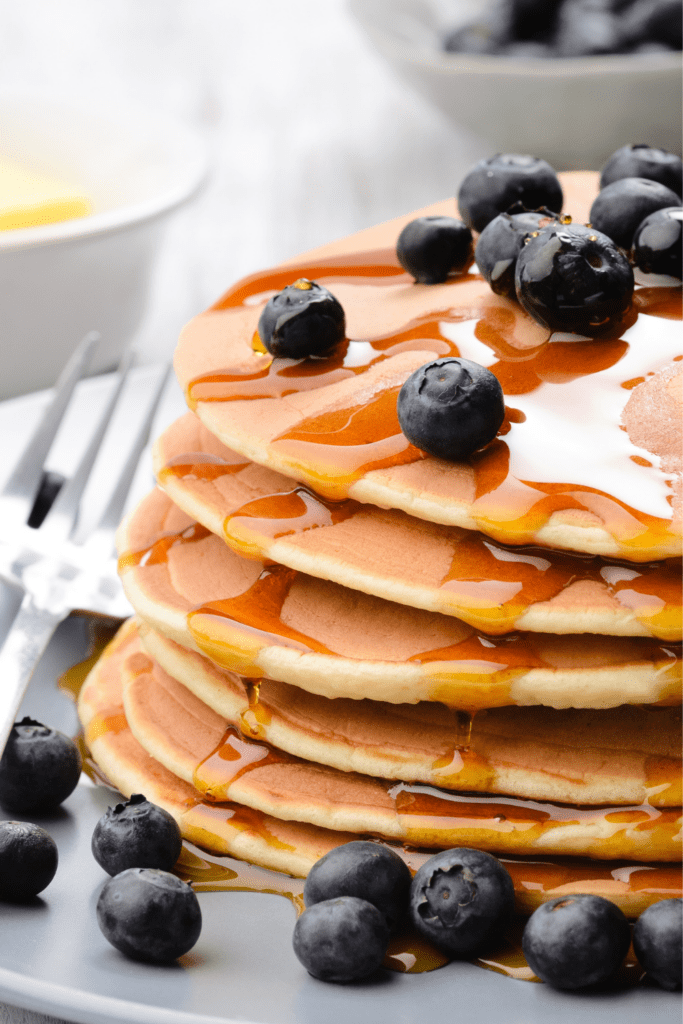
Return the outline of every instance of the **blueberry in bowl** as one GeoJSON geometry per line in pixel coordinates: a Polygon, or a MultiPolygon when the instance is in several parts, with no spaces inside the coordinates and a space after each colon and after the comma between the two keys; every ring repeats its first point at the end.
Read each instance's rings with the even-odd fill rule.
{"type": "Polygon", "coordinates": [[[682,204],[680,197],[668,187],[650,179],[635,177],[627,177],[618,179],[604,187],[593,202],[590,212],[590,223],[596,230],[605,234],[624,250],[631,248],[635,232],[639,224],[648,216],[657,210],[682,204]]]}
{"type": "Polygon", "coordinates": [[[273,356],[297,359],[325,354],[345,338],[345,315],[341,304],[327,289],[316,282],[301,278],[270,299],[262,311],[258,324],[258,335],[263,345],[273,356]]]}
{"type": "Polygon", "coordinates": [[[473,239],[471,231],[462,221],[446,216],[427,216],[414,219],[403,228],[397,241],[396,254],[400,264],[418,283],[431,285],[444,282],[451,276],[464,273],[473,261],[473,239]]]}
{"type": "Polygon", "coordinates": [[[413,445],[439,458],[455,461],[465,459],[494,439],[504,419],[505,411],[503,392],[499,382],[493,373],[481,365],[459,357],[446,357],[434,361],[419,368],[408,378],[400,390],[397,402],[398,421],[404,434],[413,445]]]}
{"type": "Polygon", "coordinates": [[[528,236],[558,219],[556,214],[548,210],[529,211],[522,208],[518,210],[513,206],[509,212],[499,214],[484,229],[480,235],[475,248],[475,261],[480,272],[494,292],[508,298],[515,299],[515,270],[517,258],[528,236]]]}
{"type": "Polygon", "coordinates": [[[633,264],[644,273],[664,275],[679,279],[683,278],[683,250],[682,245],[683,207],[665,207],[653,213],[644,219],[635,231],[631,256],[633,264]]]}
{"type": "Polygon", "coordinates": [[[55,842],[46,830],[33,823],[18,821],[1,821],[0,826],[0,899],[10,902],[27,902],[45,889],[53,879],[58,865],[58,852],[55,842]]]}
{"type": "Polygon", "coordinates": [[[193,947],[201,931],[202,918],[197,896],[189,885],[168,872],[146,868],[130,868],[107,880],[100,893],[96,907],[97,921],[104,936],[116,949],[133,959],[158,963],[171,962],[193,947]]]}
{"type": "Polygon", "coordinates": [[[662,987],[668,990],[681,989],[683,972],[682,964],[683,902],[679,897],[660,901],[651,905],[640,916],[636,922],[633,933],[633,945],[638,960],[649,976],[662,987]]]}
{"type": "Polygon", "coordinates": [[[552,167],[544,160],[533,156],[517,154],[497,154],[492,157],[481,160],[470,170],[463,180],[458,193],[458,206],[464,222],[475,231],[481,232],[491,220],[500,213],[508,211],[513,204],[521,202],[526,209],[533,210],[543,207],[559,213],[563,203],[563,192],[558,178],[552,167]]]}
{"type": "Polygon", "coordinates": [[[307,908],[315,904],[342,896],[353,896],[371,903],[383,914],[392,930],[398,925],[406,910],[411,882],[411,874],[406,864],[400,856],[388,847],[369,841],[358,840],[346,843],[332,850],[317,861],[310,870],[304,888],[304,901],[307,908]]]}
{"type": "Polygon", "coordinates": [[[643,178],[656,181],[680,195],[683,188],[683,162],[679,156],[662,149],[644,144],[625,145],[614,152],[602,168],[600,182],[601,189],[617,180],[629,177],[643,178]]]}
{"type": "Polygon", "coordinates": [[[91,845],[93,855],[99,864],[112,876],[131,867],[144,867],[170,870],[175,864],[181,852],[182,840],[180,829],[174,818],[162,808],[150,802],[141,794],[133,794],[129,800],[109,808],[98,822],[93,833],[91,845]]]}
{"type": "Polygon", "coordinates": [[[581,225],[559,223],[547,226],[536,235],[527,239],[517,259],[515,285],[518,302],[535,320],[550,330],[591,334],[603,332],[619,322],[631,303],[634,286],[633,271],[625,255],[610,238],[593,228],[581,225]]]}
{"type": "Polygon", "coordinates": [[[372,903],[354,896],[342,896],[313,904],[298,919],[294,931],[293,946],[296,956],[311,975],[323,981],[342,983],[354,981],[370,976],[379,968],[386,954],[390,935],[390,929],[385,917],[372,903]]]}
{"type": "Polygon", "coordinates": [[[622,964],[630,944],[630,927],[623,913],[616,905],[601,897],[589,893],[557,898],[543,904],[535,910],[525,926],[522,943],[525,956],[534,973],[545,982],[558,989],[578,989],[607,982],[622,964]]]}
{"type": "Polygon", "coordinates": [[[69,737],[26,716],[13,727],[0,762],[0,804],[7,809],[24,813],[34,812],[39,813],[53,809],[63,802],[74,790],[78,782],[82,767],[82,758],[75,744],[69,737]]]}
{"type": "Polygon", "coordinates": [[[420,934],[441,949],[455,957],[466,957],[474,955],[499,934],[513,912],[514,904],[514,886],[509,873],[496,858],[482,851],[466,848],[456,848],[441,852],[424,863],[416,873],[411,887],[410,908],[411,921],[420,934]]]}

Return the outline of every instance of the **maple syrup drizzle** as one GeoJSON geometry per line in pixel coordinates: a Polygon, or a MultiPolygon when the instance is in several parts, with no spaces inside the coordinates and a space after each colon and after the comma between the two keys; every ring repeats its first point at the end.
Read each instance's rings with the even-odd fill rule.
{"type": "MultiPolygon", "coordinates": [[[[631,865],[627,863],[596,862],[579,858],[510,858],[503,855],[500,860],[512,875],[518,897],[524,906],[524,891],[549,893],[563,886],[580,884],[589,891],[612,884],[640,892],[653,899],[674,898],[681,892],[681,866],[670,864],[631,865]]],[[[179,877],[191,883],[197,891],[244,891],[276,894],[288,899],[299,915],[304,909],[302,880],[240,861],[206,852],[185,841],[175,870],[179,877]]],[[[294,849],[276,837],[268,827],[263,813],[240,805],[195,803],[192,807],[195,833],[203,834],[209,842],[219,822],[228,823],[236,830],[255,833],[273,847],[289,850],[294,849]]],[[[394,971],[416,973],[437,969],[449,962],[449,958],[407,927],[392,937],[383,966],[394,971]]],[[[500,946],[471,961],[477,966],[524,980],[536,980],[523,958],[520,939],[523,922],[520,918],[506,934],[500,946]]],[[[108,731],[122,731],[121,708],[113,708],[98,715],[93,729],[99,736],[108,731]]],[[[630,983],[640,980],[641,972],[631,954],[625,963],[620,980],[630,983]]],[[[428,855],[403,846],[404,855],[413,872],[428,855]]],[[[93,762],[92,778],[97,782],[107,783],[93,762]]],[[[65,689],[74,695],[78,685],[70,680],[65,689]]],[[[73,675],[82,679],[83,673],[80,664],[73,675]]]]}
{"type": "MultiPolygon", "coordinates": [[[[611,389],[611,396],[643,375],[627,371],[639,358],[629,356],[646,338],[627,339],[615,335],[637,331],[647,335],[646,357],[655,365],[666,366],[680,351],[679,339],[667,327],[667,321],[680,318],[680,289],[642,289],[635,293],[633,308],[611,336],[585,340],[576,337],[551,339],[518,308],[485,291],[466,309],[447,310],[408,324],[391,336],[347,341],[331,357],[288,360],[256,355],[253,372],[225,370],[195,379],[187,387],[188,404],[278,397],[321,386],[359,374],[399,351],[420,349],[438,355],[461,355],[484,363],[498,376],[508,400],[531,398],[531,419],[522,432],[510,431],[510,419],[527,419],[526,411],[512,408],[499,439],[466,461],[474,482],[475,497],[470,512],[479,529],[514,544],[530,543],[556,510],[579,509],[600,516],[636,561],[641,550],[671,541],[670,513],[666,509],[666,477],[638,479],[650,489],[650,511],[636,509],[604,485],[600,472],[592,473],[597,485],[556,482],[558,453],[545,451],[547,425],[564,405],[564,423],[579,423],[580,392],[570,386],[582,378],[612,372],[608,380],[598,376],[599,387],[611,389]],[[522,335],[536,342],[536,347],[520,349],[512,343],[522,335]],[[472,320],[474,333],[448,330],[472,320]],[[527,479],[538,470],[549,473],[548,482],[527,479]],[[619,379],[621,362],[625,375],[619,379]]],[[[395,416],[396,387],[378,392],[369,403],[308,418],[273,441],[273,448],[294,472],[326,497],[337,500],[346,497],[352,484],[371,470],[410,463],[426,456],[406,441],[395,416]]],[[[330,283],[340,280],[385,286],[389,277],[405,282],[389,249],[254,275],[228,293],[213,310],[233,308],[273,293],[300,275],[330,283]]],[[[618,435],[618,420],[609,428],[619,450],[613,461],[623,458],[629,443],[618,435]]],[[[631,482],[614,488],[636,493],[641,501],[643,486],[634,488],[631,482]]],[[[592,443],[602,450],[610,447],[594,437],[592,443]]],[[[577,444],[583,457],[586,446],[577,444]]],[[[463,277],[471,285],[473,275],[463,277]]]]}
{"type": "MultiPolygon", "coordinates": [[[[269,646],[285,646],[305,653],[340,654],[315,638],[292,628],[283,619],[283,609],[290,591],[301,573],[278,564],[265,567],[253,585],[237,596],[208,603],[187,613],[188,627],[198,647],[218,665],[252,679],[260,678],[264,673],[257,659],[260,651],[269,646]]],[[[461,691],[458,707],[465,710],[506,701],[512,681],[531,668],[553,666],[541,653],[546,634],[511,632],[501,636],[474,630],[460,642],[437,649],[418,649],[407,655],[406,660],[419,663],[434,680],[433,699],[450,704],[449,683],[455,673],[461,686],[471,683],[472,695],[469,703],[465,689],[461,691]]],[[[676,576],[674,559],[668,562],[625,567],[604,564],[600,572],[614,594],[633,591],[638,587],[655,589],[653,620],[661,616],[670,625],[676,609],[661,612],[659,603],[676,576]]],[[[192,544],[212,535],[205,527],[194,524],[178,534],[165,535],[143,550],[124,553],[119,560],[120,571],[164,563],[173,544],[192,544]]],[[[634,639],[641,660],[669,666],[673,695],[676,689],[676,675],[680,669],[680,647],[640,637],[634,639]]],[[[497,557],[494,564],[534,573],[534,558],[547,559],[544,551],[539,555],[513,554],[513,562],[497,557]]],[[[596,560],[558,554],[555,566],[572,565],[572,557],[584,571],[596,560]]]]}
{"type": "MultiPolygon", "coordinates": [[[[573,583],[583,580],[594,580],[606,588],[609,594],[631,611],[635,619],[661,640],[679,642],[683,625],[679,559],[650,563],[628,563],[531,546],[519,548],[501,545],[480,534],[454,528],[452,565],[441,581],[441,589],[449,592],[454,613],[465,621],[492,634],[513,630],[516,621],[533,604],[549,601],[573,583]]],[[[284,491],[265,495],[234,509],[224,519],[224,533],[229,545],[247,557],[261,559],[271,543],[279,538],[336,525],[365,511],[361,503],[348,499],[337,502],[323,499],[301,484],[284,491]]],[[[190,453],[174,457],[160,473],[161,482],[169,477],[206,479],[201,454],[190,453]]],[[[215,480],[221,473],[217,455],[208,464],[215,480]]],[[[245,464],[226,463],[226,472],[239,473],[245,464]]]]}

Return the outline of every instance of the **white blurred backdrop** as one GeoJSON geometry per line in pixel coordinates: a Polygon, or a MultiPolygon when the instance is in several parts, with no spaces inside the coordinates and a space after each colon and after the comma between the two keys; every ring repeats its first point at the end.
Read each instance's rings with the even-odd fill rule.
{"type": "Polygon", "coordinates": [[[129,102],[185,120],[205,133],[213,154],[213,173],[202,196],[176,217],[165,239],[146,319],[137,340],[146,361],[168,357],[182,323],[216,299],[234,279],[332,239],[453,194],[464,171],[489,150],[487,144],[454,127],[395,78],[367,42],[341,0],[170,0],[0,0],[0,89],[27,90],[57,97],[78,95],[105,107],[129,102]]]}

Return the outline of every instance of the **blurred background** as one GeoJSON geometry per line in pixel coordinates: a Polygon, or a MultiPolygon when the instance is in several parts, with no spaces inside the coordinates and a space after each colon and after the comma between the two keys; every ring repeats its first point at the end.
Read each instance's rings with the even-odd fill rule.
{"type": "MultiPolygon", "coordinates": [[[[679,133],[677,55],[656,48],[647,57],[609,57],[543,62],[522,53],[515,58],[443,53],[441,38],[449,27],[470,20],[484,5],[468,0],[380,3],[375,0],[249,0],[58,0],[0,0],[0,96],[29,93],[52,103],[85,102],[96,111],[131,119],[127,112],[181,122],[194,130],[198,148],[206,145],[209,174],[199,194],[168,218],[153,267],[148,297],[134,330],[144,360],[167,358],[184,321],[211,303],[238,277],[374,223],[453,195],[462,176],[475,161],[497,150],[496,141],[520,134],[561,169],[569,151],[581,167],[629,141],[663,144],[659,138],[633,138],[623,69],[637,66],[636,91],[659,88],[658,116],[670,125],[669,136],[675,143],[679,133]],[[606,97],[617,104],[624,102],[610,133],[604,131],[597,112],[606,97]],[[577,108],[576,83],[589,81],[590,102],[581,94],[578,125],[567,113],[577,108]],[[547,109],[549,73],[555,83],[555,108],[547,109]],[[529,82],[541,113],[530,110],[529,82]],[[595,62],[609,70],[592,77],[595,62]],[[554,66],[572,67],[557,76],[554,66]]],[[[3,285],[3,258],[17,259],[0,249],[0,281],[3,285]]],[[[21,345],[9,359],[26,359],[21,345]]],[[[71,308],[78,304],[78,292],[68,299],[71,308]]],[[[653,105],[647,92],[651,124],[653,105]]]]}

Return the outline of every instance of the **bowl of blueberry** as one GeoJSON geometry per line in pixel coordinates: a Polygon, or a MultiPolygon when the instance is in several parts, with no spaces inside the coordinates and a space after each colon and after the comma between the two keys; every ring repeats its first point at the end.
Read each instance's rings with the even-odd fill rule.
{"type": "Polygon", "coordinates": [[[562,169],[598,168],[625,137],[647,137],[652,145],[680,152],[681,96],[681,5],[678,0],[349,0],[349,8],[392,69],[453,121],[486,141],[487,147],[503,151],[532,152],[562,169]]]}

